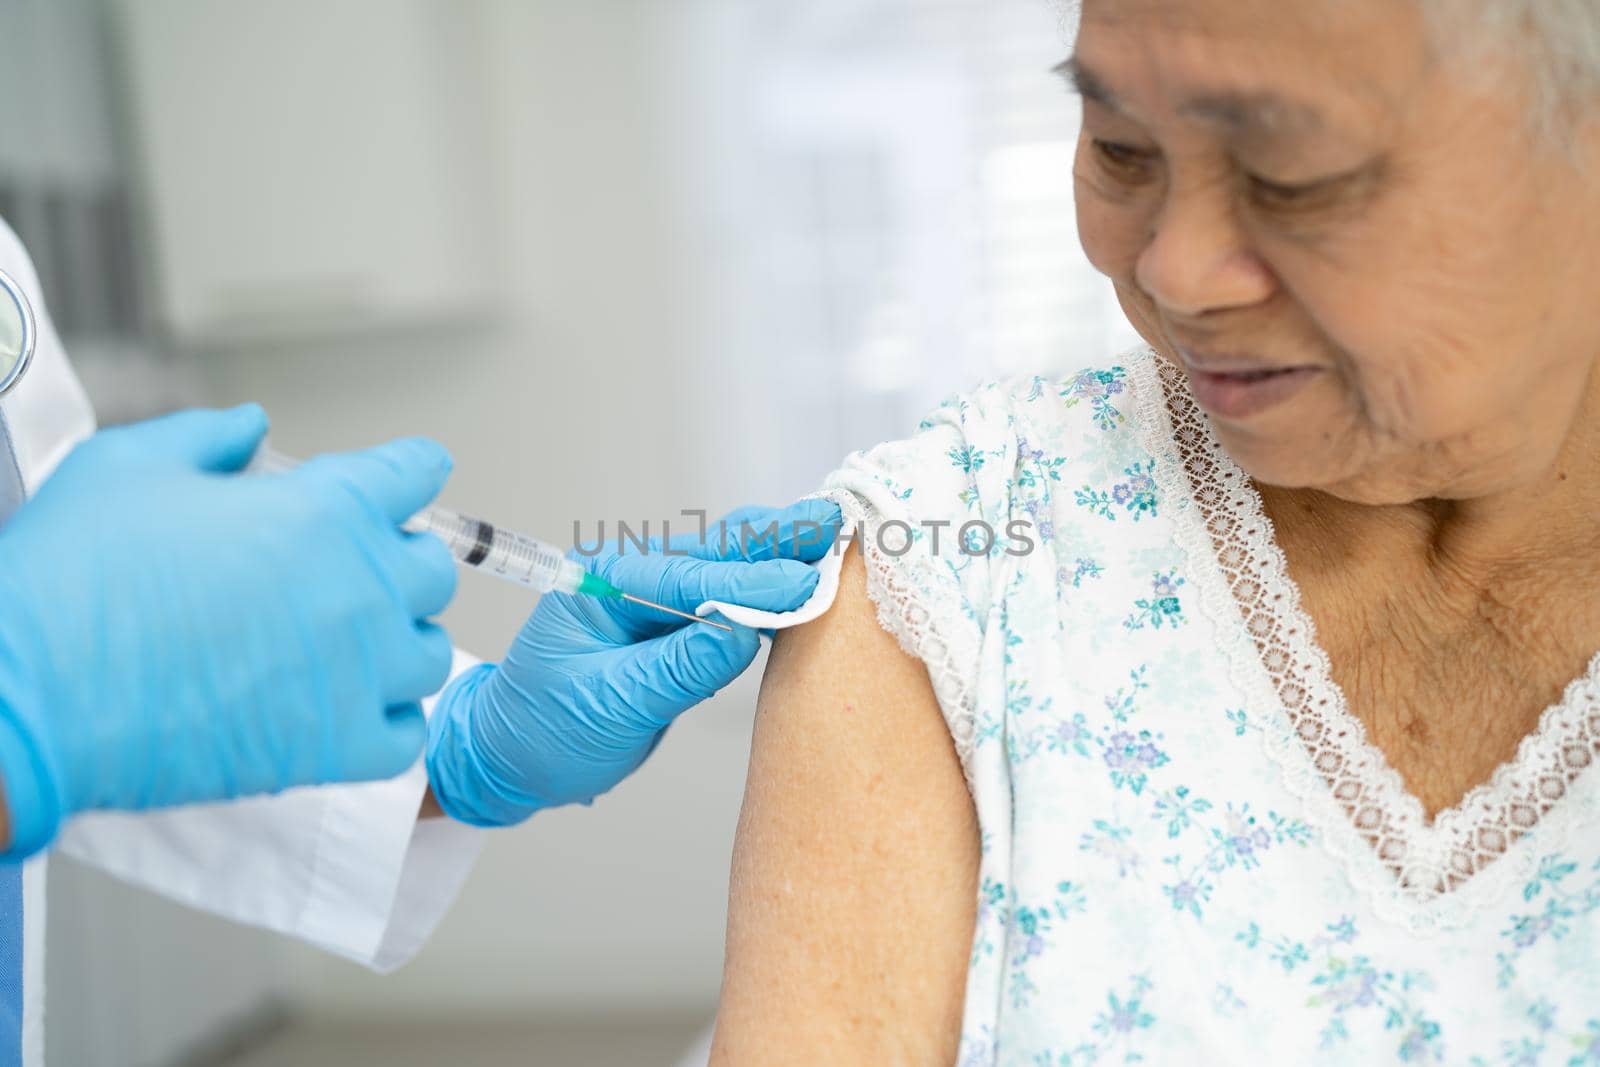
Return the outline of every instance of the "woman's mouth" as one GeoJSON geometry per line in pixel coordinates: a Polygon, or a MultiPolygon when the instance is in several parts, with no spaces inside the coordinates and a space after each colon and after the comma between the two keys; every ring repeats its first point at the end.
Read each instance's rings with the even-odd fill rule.
{"type": "Polygon", "coordinates": [[[1223,418],[1240,419],[1259,414],[1284,402],[1296,394],[1321,372],[1319,367],[1302,367],[1254,369],[1231,368],[1224,370],[1205,370],[1186,352],[1180,352],[1196,402],[1209,413],[1223,418]]]}

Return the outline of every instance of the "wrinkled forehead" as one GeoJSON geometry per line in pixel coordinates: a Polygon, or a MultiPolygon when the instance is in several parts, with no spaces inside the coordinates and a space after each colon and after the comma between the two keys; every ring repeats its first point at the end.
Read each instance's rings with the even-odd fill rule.
{"type": "Polygon", "coordinates": [[[1180,117],[1237,130],[1256,127],[1301,131],[1381,120],[1408,100],[1432,63],[1430,41],[1420,5],[1410,0],[1084,0],[1075,54],[1061,69],[1086,97],[1137,118],[1180,117]]]}

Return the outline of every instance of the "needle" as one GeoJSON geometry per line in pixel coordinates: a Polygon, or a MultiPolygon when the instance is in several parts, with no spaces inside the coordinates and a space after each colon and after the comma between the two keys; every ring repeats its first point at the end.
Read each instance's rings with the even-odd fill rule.
{"type": "Polygon", "coordinates": [[[732,632],[732,627],[709,619],[684,612],[628,594],[624,593],[622,599],[657,610],[680,617],[693,622],[701,623],[732,632]]]}

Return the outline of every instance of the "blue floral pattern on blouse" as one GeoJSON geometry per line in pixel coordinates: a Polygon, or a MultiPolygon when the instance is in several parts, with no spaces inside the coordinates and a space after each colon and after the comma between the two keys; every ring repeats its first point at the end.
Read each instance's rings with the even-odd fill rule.
{"type": "MultiPolygon", "coordinates": [[[[1202,578],[1174,538],[1174,519],[1195,501],[1164,498],[1154,456],[1140,447],[1141,387],[1129,360],[1158,358],[1144,350],[1053,382],[1037,377],[986,386],[937,409],[913,438],[857,454],[826,483],[830,494],[856,502],[872,523],[903,522],[916,529],[909,552],[884,562],[905,595],[893,602],[902,639],[922,652],[961,753],[979,815],[983,852],[960,1057],[961,1067],[1076,1067],[1089,1064],[1439,1064],[1600,1065],[1600,826],[1544,849],[1536,829],[1517,847],[1542,850],[1535,876],[1468,926],[1420,934],[1380,919],[1319,840],[1314,824],[1264,749],[1263,729],[1281,709],[1264,705],[1220,664],[1214,624],[1199,612],[1202,578]],[[1024,522],[1034,548],[1014,553],[1005,533],[1009,522],[1024,522]],[[954,532],[975,520],[1002,534],[992,545],[954,532]],[[938,553],[920,523],[947,523],[938,553]]],[[[1578,779],[1568,801],[1596,783],[1578,779]]]]}

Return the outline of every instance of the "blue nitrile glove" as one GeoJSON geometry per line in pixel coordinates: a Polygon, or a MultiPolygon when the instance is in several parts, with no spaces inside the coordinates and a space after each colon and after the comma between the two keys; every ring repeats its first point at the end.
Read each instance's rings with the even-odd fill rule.
{"type": "MultiPolygon", "coordinates": [[[[737,678],[751,664],[760,646],[756,631],[735,625],[732,632],[681,620],[622,601],[555,595],[543,597],[499,666],[486,665],[459,676],[441,696],[429,724],[427,765],[436,800],[448,815],[473,825],[494,826],[516,823],[541,808],[593,799],[637,770],[675,718],[737,678]]],[[[585,561],[591,570],[622,590],[690,613],[708,599],[771,611],[793,610],[810,597],[818,576],[806,562],[822,558],[830,549],[841,521],[838,506],[813,499],[784,510],[745,509],[726,517],[727,544],[713,525],[702,545],[698,536],[672,539],[673,549],[690,552],[692,558],[670,557],[659,552],[610,554],[585,561]],[[741,538],[742,521],[758,532],[778,521],[777,537],[741,538]]]]}
{"type": "Polygon", "coordinates": [[[424,620],[444,609],[455,589],[455,563],[438,539],[404,533],[396,526],[437,494],[451,470],[447,453],[429,440],[401,440],[361,453],[322,457],[284,475],[239,475],[264,435],[267,419],[257,406],[222,412],[191,412],[100,433],[77,448],[0,532],[0,766],[12,827],[12,856],[46,845],[65,816],[87,809],[139,809],[281,790],[293,785],[391,777],[416,761],[426,737],[419,701],[447,680],[452,650],[444,631],[424,620]]]}

